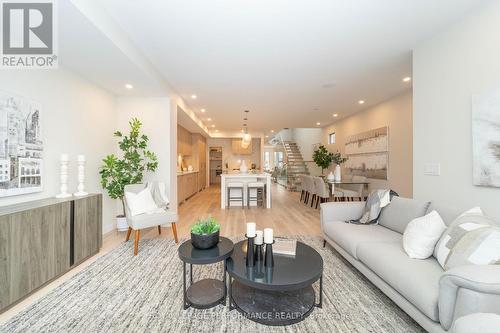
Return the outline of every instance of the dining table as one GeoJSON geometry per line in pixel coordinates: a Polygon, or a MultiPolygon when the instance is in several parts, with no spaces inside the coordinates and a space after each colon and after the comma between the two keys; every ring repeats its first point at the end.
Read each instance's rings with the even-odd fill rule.
{"type": "Polygon", "coordinates": [[[332,197],[334,197],[335,190],[335,186],[338,185],[363,185],[366,189],[370,183],[367,181],[361,181],[343,180],[345,181],[339,180],[330,180],[326,179],[325,182],[328,184],[330,192],[332,197]]]}

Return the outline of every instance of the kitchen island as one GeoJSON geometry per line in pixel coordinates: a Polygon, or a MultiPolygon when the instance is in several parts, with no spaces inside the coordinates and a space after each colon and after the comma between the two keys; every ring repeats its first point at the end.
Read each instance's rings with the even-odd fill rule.
{"type": "MultiPolygon", "coordinates": [[[[266,196],[266,208],[271,208],[271,175],[267,173],[254,173],[250,172],[246,173],[235,172],[233,173],[223,173],[221,176],[221,209],[226,209],[227,199],[226,197],[227,193],[226,183],[231,182],[240,182],[244,184],[244,188],[243,193],[244,201],[245,205],[247,201],[247,189],[246,185],[250,182],[254,182],[258,181],[263,182],[266,184],[267,191],[266,196]]],[[[241,207],[241,203],[235,202],[231,202],[231,206],[237,206],[241,207]]],[[[252,205],[254,204],[256,205],[255,201],[252,205]]]]}

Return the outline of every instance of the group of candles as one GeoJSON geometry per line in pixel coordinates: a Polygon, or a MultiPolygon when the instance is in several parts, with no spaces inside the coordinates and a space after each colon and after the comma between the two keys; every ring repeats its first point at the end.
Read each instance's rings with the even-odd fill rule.
{"type": "Polygon", "coordinates": [[[271,244],[273,243],[273,229],[269,228],[265,228],[264,231],[260,230],[256,230],[256,223],[252,222],[248,223],[247,222],[247,227],[246,236],[249,238],[255,238],[254,242],[255,244],[256,245],[271,244]]]}
{"type": "Polygon", "coordinates": [[[246,234],[247,240],[247,244],[246,267],[253,267],[256,262],[260,262],[264,259],[264,264],[267,268],[271,268],[274,264],[272,246],[274,242],[273,235],[273,229],[269,228],[265,228],[264,231],[260,230],[256,230],[256,223],[252,222],[247,224],[247,229],[246,234]],[[265,259],[263,256],[263,244],[266,244],[265,259]]]}

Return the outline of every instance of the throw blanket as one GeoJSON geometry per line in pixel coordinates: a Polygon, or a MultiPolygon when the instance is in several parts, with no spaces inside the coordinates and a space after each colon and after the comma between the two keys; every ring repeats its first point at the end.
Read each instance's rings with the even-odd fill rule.
{"type": "Polygon", "coordinates": [[[148,182],[147,184],[147,188],[150,189],[152,195],[155,202],[158,207],[164,210],[168,210],[169,206],[169,202],[168,198],[166,194],[166,184],[162,182],[159,182],[155,181],[153,182],[148,182]]]}
{"type": "Polygon", "coordinates": [[[363,224],[373,224],[377,223],[380,213],[383,207],[387,206],[390,202],[392,194],[390,190],[378,190],[371,192],[368,196],[363,213],[360,219],[347,221],[346,223],[363,224]]]}

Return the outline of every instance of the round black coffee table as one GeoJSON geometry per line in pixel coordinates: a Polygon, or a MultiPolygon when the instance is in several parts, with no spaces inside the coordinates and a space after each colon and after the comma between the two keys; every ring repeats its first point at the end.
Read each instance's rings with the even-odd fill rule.
{"type": "Polygon", "coordinates": [[[192,246],[191,240],[186,241],[179,246],[178,251],[179,257],[183,262],[183,294],[184,300],[183,308],[186,309],[190,307],[201,309],[209,308],[221,304],[225,305],[226,295],[226,275],[225,273],[226,259],[230,257],[233,252],[234,243],[226,237],[220,237],[220,240],[216,247],[204,250],[197,249],[192,246]],[[212,279],[204,279],[193,283],[193,265],[203,265],[216,263],[224,260],[224,268],[223,281],[212,279]],[[186,266],[188,263],[190,267],[190,284],[187,289],[186,276],[186,266]]]}
{"type": "Polygon", "coordinates": [[[321,255],[311,247],[298,241],[295,257],[274,254],[274,267],[266,268],[263,262],[257,262],[254,267],[246,267],[246,240],[235,244],[233,253],[226,263],[226,270],[229,275],[229,303],[230,311],[236,309],[242,313],[249,319],[265,325],[280,326],[293,324],[302,321],[313,311],[314,307],[322,307],[322,284],[323,262],[321,255]],[[319,300],[316,304],[316,296],[312,285],[319,280],[319,300]]]}

